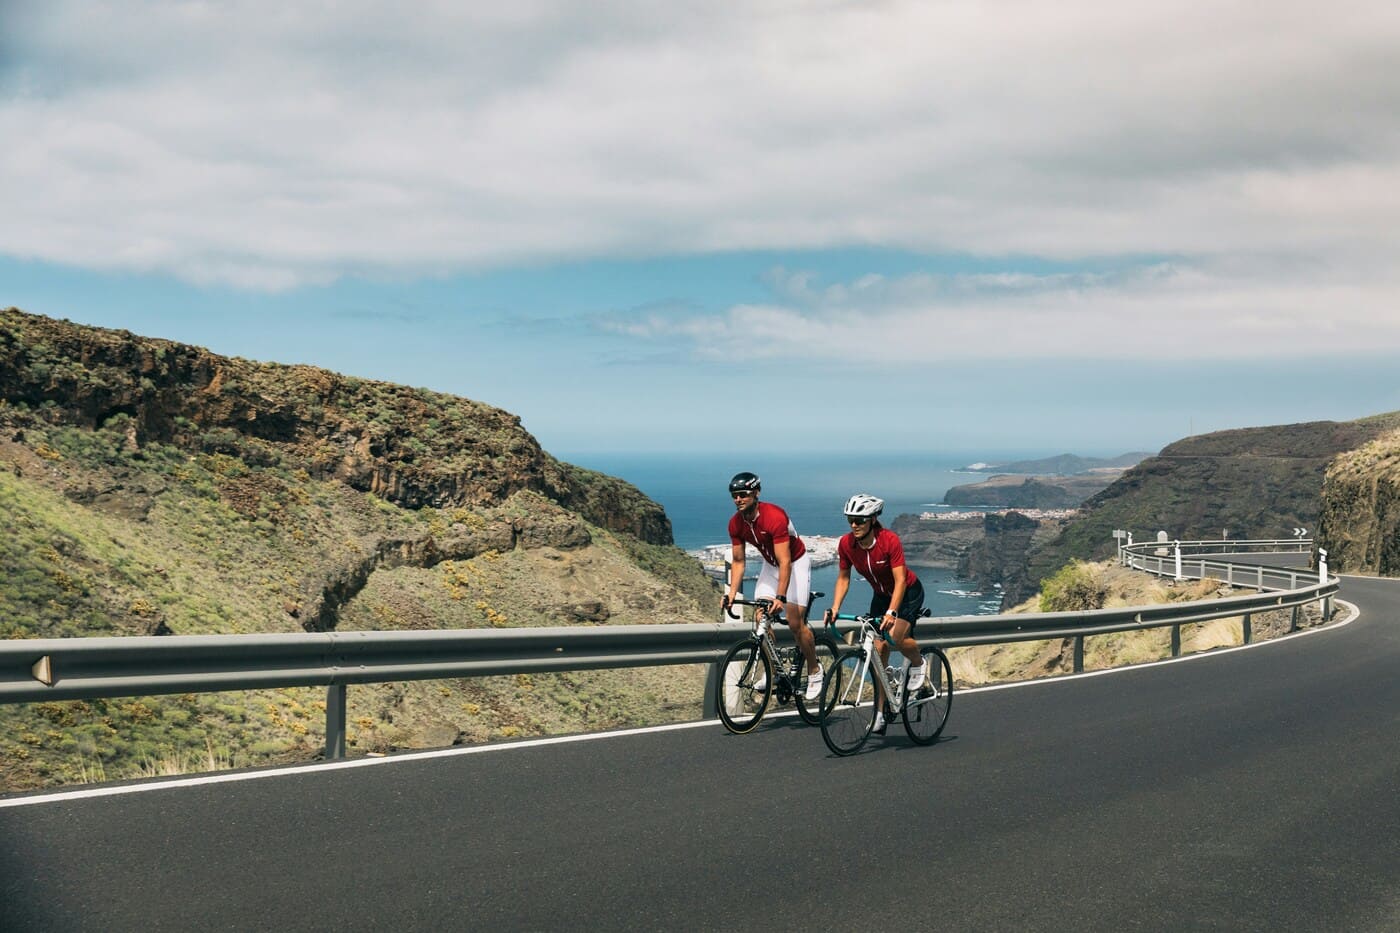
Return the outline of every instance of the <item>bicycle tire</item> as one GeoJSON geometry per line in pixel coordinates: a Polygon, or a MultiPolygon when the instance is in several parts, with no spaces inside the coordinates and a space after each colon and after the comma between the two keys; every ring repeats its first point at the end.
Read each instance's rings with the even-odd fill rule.
{"type": "Polygon", "coordinates": [[[758,642],[746,640],[732,645],[722,661],[716,689],[716,703],[719,717],[726,729],[735,734],[744,734],[756,727],[763,717],[774,689],[774,674],[768,655],[762,651],[758,642]],[[761,679],[768,681],[768,691],[753,691],[753,684],[761,679]]]}
{"type": "Polygon", "coordinates": [[[861,649],[847,649],[838,656],[836,674],[824,686],[821,700],[823,712],[820,723],[823,740],[831,751],[840,756],[852,755],[864,745],[872,731],[879,700],[874,678],[873,665],[863,664],[861,649]]]}
{"type": "MultiPolygon", "coordinates": [[[[916,696],[906,702],[902,714],[905,728],[911,740],[920,745],[932,744],[942,732],[950,715],[953,696],[953,686],[950,663],[943,651],[934,646],[923,651],[928,677],[916,696]]],[[[908,674],[906,672],[906,694],[908,674]]]]}
{"type": "MultiPolygon", "coordinates": [[[[822,704],[827,694],[824,682],[822,692],[819,696],[818,703],[809,708],[804,696],[808,681],[804,661],[801,665],[802,672],[798,679],[796,697],[796,708],[801,719],[809,725],[819,725],[821,714],[830,708],[822,704]]],[[[814,635],[815,647],[819,667],[825,678],[840,677],[841,670],[837,666],[838,646],[836,641],[823,633],[814,635]]],[[[833,691],[830,695],[834,703],[837,694],[833,691]]]]}

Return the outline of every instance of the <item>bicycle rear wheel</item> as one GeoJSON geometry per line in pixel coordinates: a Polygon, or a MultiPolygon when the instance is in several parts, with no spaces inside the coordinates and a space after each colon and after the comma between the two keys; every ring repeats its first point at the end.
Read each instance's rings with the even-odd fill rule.
{"type": "Polygon", "coordinates": [[[872,730],[879,701],[871,665],[865,662],[860,649],[846,649],[836,660],[834,676],[830,677],[824,686],[821,709],[825,711],[820,721],[823,740],[836,755],[848,755],[857,751],[865,744],[872,730]]]}
{"type": "MultiPolygon", "coordinates": [[[[819,667],[825,679],[840,678],[840,670],[836,664],[838,646],[835,641],[824,634],[815,635],[815,649],[819,667]]],[[[805,661],[800,661],[801,674],[798,679],[796,701],[797,710],[803,721],[810,725],[819,725],[820,714],[829,708],[814,700],[809,703],[804,698],[809,678],[805,668],[805,661]]],[[[824,683],[821,698],[829,696],[834,703],[837,693],[827,694],[824,683]]]]}
{"type": "Polygon", "coordinates": [[[751,731],[763,717],[773,690],[773,673],[769,659],[756,641],[744,641],[736,644],[728,651],[722,662],[717,687],[717,709],[722,723],[731,733],[742,734],[751,731]],[[755,691],[752,686],[757,682],[767,683],[767,690],[755,691]]]}
{"type": "Polygon", "coordinates": [[[902,713],[905,728],[911,740],[920,745],[927,745],[935,741],[944,728],[951,710],[953,691],[951,669],[946,655],[939,648],[929,648],[922,651],[927,672],[925,684],[919,689],[918,694],[907,701],[902,713]]]}

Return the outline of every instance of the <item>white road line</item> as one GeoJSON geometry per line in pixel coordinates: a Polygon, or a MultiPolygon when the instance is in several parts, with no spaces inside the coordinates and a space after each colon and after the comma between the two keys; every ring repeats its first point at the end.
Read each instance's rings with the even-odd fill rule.
{"type": "MultiPolygon", "coordinates": [[[[495,753],[559,744],[602,740],[636,735],[702,728],[720,727],[717,719],[587,734],[544,738],[514,742],[406,753],[382,757],[329,761],[306,765],[235,773],[217,773],[143,783],[87,788],[0,799],[0,809],[71,801],[224,783],[248,781],[476,754],[495,753]]],[[[1359,618],[1359,609],[1348,601],[1336,600],[1337,606],[1348,608],[1348,616],[1341,621],[1246,645],[1211,650],[1164,660],[1102,670],[962,689],[957,690],[956,696],[1074,681],[1082,678],[1125,673],[1162,665],[1209,659],[1238,651],[1262,647],[1299,637],[1333,631],[1359,618]]],[[[795,717],[796,711],[774,714],[768,718],[795,717]]]]}

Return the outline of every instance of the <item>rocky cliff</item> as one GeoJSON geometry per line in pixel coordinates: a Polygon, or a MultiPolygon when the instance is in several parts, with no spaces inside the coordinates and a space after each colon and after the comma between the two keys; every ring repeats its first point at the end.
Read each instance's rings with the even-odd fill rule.
{"type": "Polygon", "coordinates": [[[1356,450],[1340,455],[1327,470],[1322,489],[1322,506],[1317,535],[1318,546],[1327,549],[1329,568],[1335,572],[1400,575],[1400,430],[1387,432],[1356,450]]]}
{"type": "MultiPolygon", "coordinates": [[[[673,545],[664,510],[628,483],[562,463],[544,452],[515,416],[481,402],[318,370],[223,357],[197,347],[47,319],[9,309],[0,318],[0,638],[413,629],[712,621],[717,592],[697,563],[673,545]]],[[[312,758],[320,747],[322,697],[314,689],[0,706],[0,791],[78,780],[87,775],[130,777],[141,762],[206,754],[237,766],[312,758]]],[[[696,715],[704,671],[693,667],[362,686],[352,691],[351,752],[442,745],[499,737],[646,723],[696,715]]]]}
{"type": "Polygon", "coordinates": [[[922,518],[911,514],[902,514],[895,518],[890,527],[900,538],[908,560],[916,565],[956,568],[970,547],[983,538],[983,517],[959,519],[922,518]]]}
{"type": "Polygon", "coordinates": [[[1022,600],[1007,600],[1005,593],[1035,592],[1039,587],[1039,580],[1028,580],[1028,557],[1036,547],[1043,546],[1055,537],[1066,523],[1063,519],[1032,519],[1014,510],[1003,515],[988,514],[985,518],[984,535],[969,547],[957,565],[957,576],[976,582],[978,588],[987,592],[994,584],[1002,587],[1004,606],[1008,607],[1022,600]]]}
{"type": "Polygon", "coordinates": [[[11,308],[0,312],[0,400],[39,412],[47,422],[94,430],[121,416],[127,444],[133,451],[153,442],[202,453],[223,453],[261,466],[276,464],[305,471],[315,479],[332,479],[406,509],[484,506],[502,502],[521,489],[536,492],[598,525],[655,544],[671,544],[671,525],[660,507],[623,481],[559,462],[544,452],[515,415],[479,402],[426,390],[355,378],[308,366],[289,366],[218,356],[202,348],[35,316],[11,308]]]}
{"type": "Polygon", "coordinates": [[[1180,440],[1125,472],[1116,482],[1083,503],[1081,515],[1068,523],[1053,539],[1030,550],[1023,585],[1004,590],[1004,604],[1010,606],[1034,595],[1040,582],[1072,559],[1093,560],[1113,555],[1116,545],[1112,535],[1115,528],[1133,532],[1137,541],[1163,530],[1172,538],[1287,538],[1295,526],[1316,529],[1322,513],[1323,480],[1329,466],[1341,454],[1363,446],[1400,423],[1400,412],[1351,422],[1314,422],[1224,431],[1180,440]]]}
{"type": "Polygon", "coordinates": [[[944,495],[943,503],[953,506],[978,506],[1021,509],[1058,509],[1075,508],[1091,496],[1108,487],[1122,473],[1116,469],[1069,476],[1040,476],[998,475],[982,482],[951,487],[944,495]]]}

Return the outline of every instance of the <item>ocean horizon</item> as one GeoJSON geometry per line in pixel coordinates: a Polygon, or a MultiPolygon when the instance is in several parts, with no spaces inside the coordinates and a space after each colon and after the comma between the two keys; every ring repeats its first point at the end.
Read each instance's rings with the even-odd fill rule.
{"type": "MultiPolygon", "coordinates": [[[[735,509],[726,487],[733,474],[745,470],[759,474],[763,485],[761,498],[787,510],[800,536],[840,536],[848,531],[842,507],[851,495],[861,491],[886,500],[882,521],[888,527],[899,514],[917,514],[942,507],[942,496],[953,486],[977,482],[981,475],[960,469],[977,461],[998,462],[1017,458],[1003,455],[971,454],[902,454],[865,461],[849,455],[764,455],[748,457],[647,454],[594,454],[568,458],[569,462],[627,480],[661,505],[671,520],[675,544],[688,552],[727,542],[727,524],[735,509]]],[[[979,592],[949,569],[909,563],[925,586],[927,606],[935,616],[987,614],[999,611],[1000,591],[979,592]]],[[[815,604],[818,611],[830,606],[837,571],[835,563],[813,569],[813,590],[828,594],[815,604]]],[[[855,573],[843,611],[865,612],[872,594],[869,586],[855,573]]]]}

